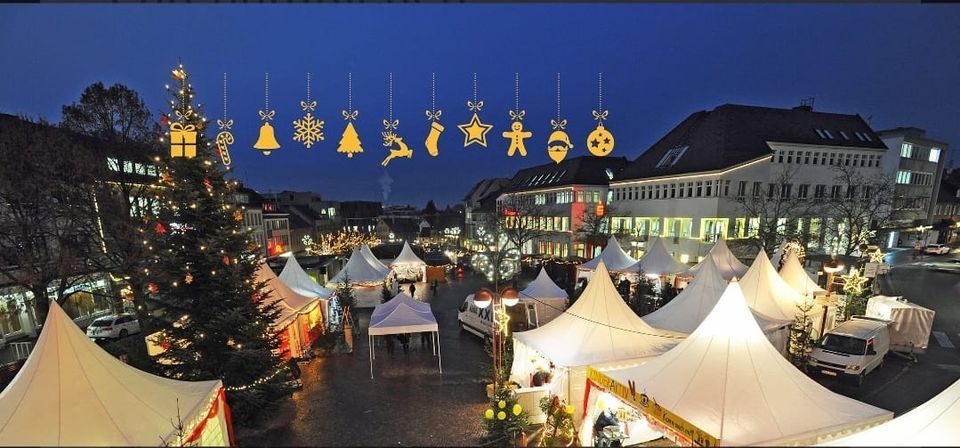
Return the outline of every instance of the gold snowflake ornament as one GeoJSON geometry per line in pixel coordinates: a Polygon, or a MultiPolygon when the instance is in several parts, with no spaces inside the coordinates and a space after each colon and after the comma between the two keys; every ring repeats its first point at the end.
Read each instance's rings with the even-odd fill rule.
{"type": "Polygon", "coordinates": [[[304,116],[297,120],[293,121],[295,132],[293,138],[296,141],[303,143],[306,148],[311,148],[314,143],[324,140],[324,134],[323,132],[324,122],[311,115],[317,104],[316,101],[309,102],[301,101],[301,108],[306,112],[304,116]]]}

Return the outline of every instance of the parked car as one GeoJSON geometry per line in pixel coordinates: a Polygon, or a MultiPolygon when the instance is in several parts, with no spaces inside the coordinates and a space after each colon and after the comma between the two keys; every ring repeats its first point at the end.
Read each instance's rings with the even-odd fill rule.
{"type": "Polygon", "coordinates": [[[141,331],[139,322],[135,316],[131,314],[123,314],[103,317],[94,320],[87,328],[86,335],[90,338],[94,339],[107,338],[120,339],[132,334],[137,334],[141,331]]]}
{"type": "MultiPolygon", "coordinates": [[[[472,333],[482,338],[486,338],[490,336],[493,320],[493,311],[491,305],[484,308],[477,307],[474,302],[474,294],[469,294],[459,309],[458,320],[461,330],[472,333]]],[[[505,308],[509,317],[510,332],[525,331],[536,327],[536,309],[533,304],[521,302],[514,306],[505,308]]]]}
{"type": "Polygon", "coordinates": [[[930,254],[941,255],[950,253],[950,248],[948,246],[941,244],[928,244],[924,250],[924,254],[930,254]]]}
{"type": "Polygon", "coordinates": [[[857,385],[861,385],[866,375],[882,365],[890,345],[889,326],[893,321],[860,316],[856,316],[828,331],[814,348],[809,363],[820,374],[835,377],[842,377],[854,380],[857,385]]]}

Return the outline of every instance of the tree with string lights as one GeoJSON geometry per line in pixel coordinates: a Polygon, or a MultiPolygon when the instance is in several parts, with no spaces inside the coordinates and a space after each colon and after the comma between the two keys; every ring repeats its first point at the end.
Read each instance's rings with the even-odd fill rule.
{"type": "Polygon", "coordinates": [[[149,294],[164,310],[159,326],[165,351],[158,357],[158,370],[166,376],[184,380],[223,379],[236,421],[249,424],[279,398],[289,395],[288,372],[279,353],[280,341],[270,326],[280,312],[264,282],[257,282],[255,274],[260,262],[256,247],[241,226],[242,216],[227,200],[238,184],[224,178],[225,170],[216,157],[206,129],[207,121],[198,105],[194,106],[195,91],[183,66],[179,65],[172,73],[175,83],[166,87],[171,96],[170,113],[162,115],[161,124],[169,127],[162,141],[169,144],[170,151],[154,159],[162,170],[155,189],[158,207],[144,217],[140,231],[148,253],[138,271],[149,294]]]}

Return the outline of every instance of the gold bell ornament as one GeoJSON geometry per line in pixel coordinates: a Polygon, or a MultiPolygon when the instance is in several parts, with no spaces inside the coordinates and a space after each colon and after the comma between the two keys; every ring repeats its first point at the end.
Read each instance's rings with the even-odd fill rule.
{"type": "Polygon", "coordinates": [[[259,136],[253,148],[262,151],[265,156],[269,155],[271,151],[279,149],[280,145],[275,136],[275,131],[269,121],[273,119],[275,115],[275,111],[269,109],[269,73],[265,74],[265,109],[259,111],[259,116],[264,123],[260,127],[259,136]]]}

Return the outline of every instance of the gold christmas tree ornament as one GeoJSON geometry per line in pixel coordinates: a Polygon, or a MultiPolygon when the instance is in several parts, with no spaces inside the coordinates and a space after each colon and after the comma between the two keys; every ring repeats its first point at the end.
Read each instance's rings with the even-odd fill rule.
{"type": "Polygon", "coordinates": [[[395,134],[399,125],[399,119],[393,119],[393,76],[390,72],[388,80],[388,118],[383,121],[385,132],[382,133],[384,138],[383,145],[390,150],[387,157],[382,161],[381,166],[386,167],[390,161],[396,158],[412,158],[412,152],[404,142],[402,137],[395,134]]]}
{"type": "Polygon", "coordinates": [[[424,144],[427,151],[430,156],[434,157],[438,156],[438,144],[440,135],[444,131],[444,127],[439,121],[443,110],[437,110],[435,104],[435,73],[432,73],[431,86],[431,109],[426,111],[426,117],[431,123],[430,130],[424,144]]]}
{"type": "Polygon", "coordinates": [[[263,123],[261,126],[258,139],[254,145],[254,148],[261,151],[265,156],[270,155],[271,151],[279,149],[280,145],[276,138],[274,129],[269,121],[273,119],[275,115],[275,111],[269,109],[269,73],[265,74],[265,109],[259,111],[259,115],[263,123]]]}
{"type": "Polygon", "coordinates": [[[467,106],[470,111],[473,112],[471,120],[467,123],[462,124],[457,126],[465,136],[464,147],[467,147],[473,144],[478,144],[483,147],[487,147],[486,135],[494,126],[485,124],[480,121],[478,114],[482,109],[484,102],[477,99],[477,74],[474,72],[473,83],[473,101],[467,101],[467,106]]]}
{"type": "Polygon", "coordinates": [[[528,131],[524,131],[522,121],[525,115],[525,110],[521,110],[519,106],[519,74],[515,72],[515,107],[513,111],[507,111],[512,121],[510,131],[503,132],[502,136],[510,141],[507,153],[511,158],[518,151],[521,157],[526,157],[525,139],[532,137],[532,132],[528,131]]]}
{"type": "Polygon", "coordinates": [[[363,152],[359,136],[352,122],[357,119],[359,112],[352,109],[352,73],[348,73],[348,109],[341,112],[347,123],[338,145],[337,152],[344,153],[351,159],[355,154],[363,152]]]}
{"type": "Polygon", "coordinates": [[[557,164],[561,163],[565,158],[567,153],[574,147],[568,135],[565,131],[565,127],[567,124],[567,119],[561,119],[560,84],[560,73],[557,73],[557,117],[555,121],[552,118],[550,122],[553,130],[549,136],[547,146],[547,152],[549,157],[557,164]]]}
{"type": "MultiPolygon", "coordinates": [[[[184,124],[185,120],[191,118],[193,114],[192,108],[183,108],[183,110],[176,110],[174,114],[178,117],[178,121],[171,122],[169,131],[170,151],[171,158],[196,158],[197,148],[198,128],[193,124],[184,124]]],[[[179,93],[181,97],[181,104],[185,104],[185,99],[188,75],[180,64],[177,69],[172,70],[172,77],[180,83],[179,89],[179,93]]]]}
{"type": "Polygon", "coordinates": [[[311,101],[311,75],[307,72],[307,86],[306,101],[300,101],[300,107],[306,114],[299,119],[293,121],[294,131],[293,140],[301,143],[308,149],[318,142],[324,140],[323,128],[325,123],[312,115],[317,105],[317,100],[311,101]]]}
{"type": "Polygon", "coordinates": [[[590,133],[587,139],[587,148],[593,156],[604,157],[612,152],[615,143],[614,138],[611,132],[605,128],[603,123],[609,115],[609,111],[603,109],[602,98],[602,73],[598,74],[599,105],[598,110],[592,110],[593,117],[598,123],[596,128],[590,133]]]}
{"type": "Polygon", "coordinates": [[[217,119],[219,131],[215,138],[215,142],[218,154],[224,166],[229,167],[232,162],[229,151],[229,145],[234,144],[234,137],[231,132],[231,128],[233,124],[233,120],[227,118],[227,74],[223,73],[223,119],[217,119]]]}

